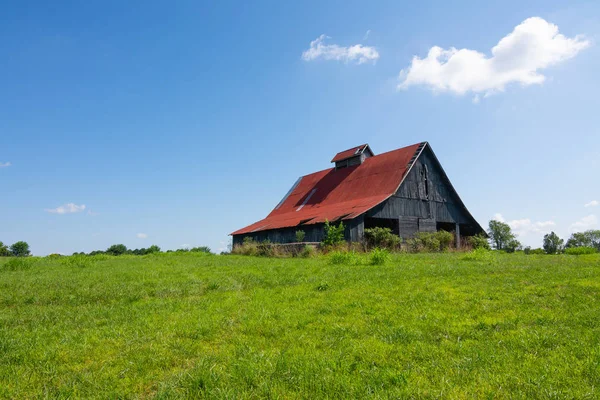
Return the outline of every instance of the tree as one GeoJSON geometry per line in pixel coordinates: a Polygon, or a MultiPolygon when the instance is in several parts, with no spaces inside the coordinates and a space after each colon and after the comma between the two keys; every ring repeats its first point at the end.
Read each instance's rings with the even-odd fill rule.
{"type": "Polygon", "coordinates": [[[522,245],[517,239],[513,238],[512,238],[505,244],[503,249],[501,250],[505,250],[508,253],[513,253],[517,250],[518,250],[522,249],[522,245]]]}
{"type": "Polygon", "coordinates": [[[112,255],[116,256],[125,254],[127,252],[127,248],[125,245],[121,244],[117,244],[110,246],[106,251],[106,253],[112,255]]]}
{"type": "Polygon", "coordinates": [[[145,254],[160,253],[161,250],[159,246],[155,245],[152,245],[147,249],[145,254]]]}
{"type": "Polygon", "coordinates": [[[495,249],[500,250],[507,250],[508,244],[515,245],[515,243],[510,241],[516,241],[516,237],[512,232],[510,226],[506,223],[495,220],[491,220],[489,223],[489,229],[488,233],[495,249]]]}
{"type": "Polygon", "coordinates": [[[0,243],[0,257],[6,257],[11,255],[11,253],[7,246],[5,246],[1,241],[0,243]]]}
{"type": "Polygon", "coordinates": [[[564,240],[560,238],[552,231],[551,233],[544,235],[543,242],[543,247],[546,254],[556,254],[563,249],[564,240]]]}
{"type": "Polygon", "coordinates": [[[30,255],[30,249],[28,243],[23,241],[19,241],[10,246],[10,252],[11,252],[13,256],[20,257],[25,257],[30,255]]]}
{"type": "Polygon", "coordinates": [[[584,232],[579,232],[573,233],[566,243],[566,248],[583,247],[593,247],[600,251],[600,230],[589,230],[584,232]]]}
{"type": "Polygon", "coordinates": [[[194,247],[190,249],[190,252],[197,252],[210,254],[211,252],[211,251],[210,247],[206,246],[201,246],[197,247],[194,247]]]}

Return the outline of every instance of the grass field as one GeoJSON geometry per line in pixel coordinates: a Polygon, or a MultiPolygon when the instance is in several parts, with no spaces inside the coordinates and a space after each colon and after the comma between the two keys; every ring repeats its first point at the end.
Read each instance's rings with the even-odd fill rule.
{"type": "Polygon", "coordinates": [[[0,259],[0,398],[366,398],[600,398],[600,255],[574,256],[535,256],[496,254],[474,257],[463,254],[435,254],[395,255],[385,266],[373,266],[360,259],[352,265],[332,264],[328,258],[304,259],[278,259],[174,253],[146,256],[0,259]]]}

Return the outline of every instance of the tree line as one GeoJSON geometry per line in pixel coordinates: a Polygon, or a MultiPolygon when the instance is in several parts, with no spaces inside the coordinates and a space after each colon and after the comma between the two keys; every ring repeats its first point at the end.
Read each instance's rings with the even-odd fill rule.
{"type": "Polygon", "coordinates": [[[542,249],[532,249],[529,247],[523,247],[521,243],[517,240],[509,225],[503,222],[492,220],[489,223],[489,228],[488,233],[490,241],[494,249],[508,252],[512,252],[522,250],[526,253],[534,253],[557,254],[562,253],[579,254],[600,252],[600,230],[589,230],[582,232],[573,233],[566,242],[553,231],[544,235],[542,249]]]}
{"type": "MultiPolygon", "coordinates": [[[[95,250],[88,253],[82,252],[76,252],[72,255],[94,255],[103,254],[116,256],[125,255],[143,255],[161,253],[163,252],[159,246],[153,245],[147,248],[135,249],[129,249],[123,244],[113,244],[105,250],[95,250]]],[[[26,257],[31,255],[29,244],[24,241],[19,241],[10,246],[7,246],[0,242],[0,257],[26,257]]],[[[211,249],[207,246],[200,246],[197,247],[173,250],[167,250],[166,253],[177,252],[190,252],[211,253],[211,249]]]]}

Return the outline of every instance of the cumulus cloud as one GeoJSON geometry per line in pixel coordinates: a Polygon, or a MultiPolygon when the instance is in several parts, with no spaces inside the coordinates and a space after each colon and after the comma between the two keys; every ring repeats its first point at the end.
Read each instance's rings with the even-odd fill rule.
{"type": "Polygon", "coordinates": [[[600,203],[600,202],[596,200],[594,200],[590,201],[591,202],[585,204],[584,207],[594,207],[599,205],[600,203]]]}
{"type": "Polygon", "coordinates": [[[496,213],[493,218],[498,221],[507,223],[511,228],[511,229],[517,236],[521,236],[526,235],[530,233],[547,233],[551,231],[553,227],[555,227],[555,222],[550,220],[546,221],[541,221],[533,222],[530,218],[512,220],[506,221],[502,214],[496,213]]]}
{"type": "Polygon", "coordinates": [[[0,168],[10,167],[12,165],[11,162],[0,162],[0,168]]]}
{"type": "Polygon", "coordinates": [[[592,214],[584,217],[570,225],[571,232],[586,231],[584,230],[593,229],[598,227],[598,219],[596,215],[592,214]]]}
{"type": "Polygon", "coordinates": [[[145,233],[137,233],[137,238],[144,239],[145,239],[149,236],[145,233]]]}
{"type": "Polygon", "coordinates": [[[449,92],[461,95],[468,93],[475,94],[474,102],[480,102],[479,94],[484,96],[503,91],[508,84],[517,83],[525,86],[544,83],[545,77],[540,70],[572,58],[592,43],[579,35],[570,38],[560,34],[557,26],[538,17],[531,17],[515,27],[513,31],[503,38],[491,50],[491,56],[473,49],[457,49],[453,47],[446,49],[436,46],[432,47],[425,58],[414,56],[409,67],[401,71],[399,89],[420,85],[425,86],[436,92],[449,92]]]}
{"type": "Polygon", "coordinates": [[[347,47],[340,46],[336,44],[325,44],[325,40],[330,38],[323,34],[310,43],[310,48],[306,50],[302,53],[302,59],[305,61],[312,61],[321,58],[325,60],[331,60],[342,61],[346,63],[353,62],[360,64],[370,62],[375,63],[379,56],[378,51],[373,47],[358,44],[347,47]]]}
{"type": "Polygon", "coordinates": [[[52,209],[48,209],[44,210],[50,213],[60,214],[77,213],[84,211],[86,208],[86,206],[82,204],[83,205],[77,205],[73,203],[67,203],[67,204],[59,206],[59,207],[52,209]]]}

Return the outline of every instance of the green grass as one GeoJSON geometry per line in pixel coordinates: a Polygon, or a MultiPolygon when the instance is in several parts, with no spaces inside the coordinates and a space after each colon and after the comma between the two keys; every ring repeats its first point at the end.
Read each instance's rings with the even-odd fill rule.
{"type": "Polygon", "coordinates": [[[600,255],[563,256],[534,256],[498,254],[470,256],[451,254],[394,255],[383,265],[371,265],[368,256],[357,255],[349,265],[332,262],[329,257],[280,259],[192,254],[174,254],[137,257],[78,257],[16,260],[0,259],[0,398],[343,398],[600,398],[600,255]]]}

